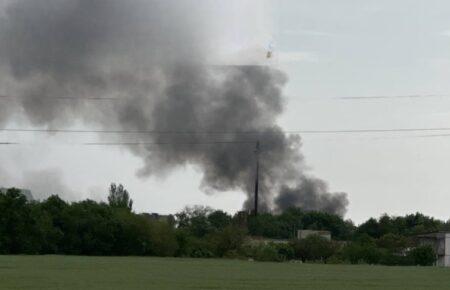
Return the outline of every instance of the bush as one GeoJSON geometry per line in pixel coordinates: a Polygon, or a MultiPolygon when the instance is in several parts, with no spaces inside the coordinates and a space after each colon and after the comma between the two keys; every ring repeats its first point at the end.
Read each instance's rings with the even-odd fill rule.
{"type": "Polygon", "coordinates": [[[283,261],[282,256],[281,258],[279,254],[276,245],[272,244],[267,244],[257,248],[254,259],[257,261],[270,262],[279,262],[283,261]]]}
{"type": "Polygon", "coordinates": [[[268,213],[264,213],[257,216],[250,216],[248,220],[248,229],[249,233],[253,236],[257,236],[271,238],[282,238],[280,231],[282,227],[277,217],[268,213]]]}
{"type": "Polygon", "coordinates": [[[436,260],[436,254],[434,250],[431,246],[419,246],[411,251],[409,254],[414,264],[414,265],[427,266],[431,266],[435,264],[436,260]]]}
{"type": "Polygon", "coordinates": [[[377,245],[382,248],[386,249],[392,252],[400,252],[404,249],[408,247],[411,243],[406,237],[399,235],[390,233],[385,235],[384,235],[377,241],[377,245]]]}
{"type": "Polygon", "coordinates": [[[292,245],[293,244],[275,244],[280,259],[284,261],[293,260],[295,257],[295,251],[292,245]]]}
{"type": "Polygon", "coordinates": [[[337,254],[336,254],[332,256],[327,259],[326,262],[328,264],[345,264],[345,260],[343,259],[341,255],[337,254]]]}
{"type": "Polygon", "coordinates": [[[304,261],[325,261],[330,257],[336,252],[336,248],[335,244],[331,241],[327,240],[327,239],[317,235],[312,235],[302,240],[298,240],[293,242],[293,246],[295,253],[295,257],[304,261]]]}
{"type": "Polygon", "coordinates": [[[293,249],[289,250],[290,245],[286,245],[271,243],[258,242],[256,243],[250,243],[244,244],[241,248],[239,252],[240,256],[250,258],[252,258],[257,261],[269,262],[280,262],[284,261],[288,259],[287,255],[292,255],[288,252],[293,252],[293,249]]]}
{"type": "Polygon", "coordinates": [[[168,222],[162,221],[151,221],[150,224],[151,237],[150,242],[151,250],[150,254],[157,256],[165,257],[169,257],[173,256],[177,253],[178,247],[178,242],[173,228],[168,222]]]}
{"type": "Polygon", "coordinates": [[[388,251],[387,251],[383,253],[381,258],[379,262],[381,265],[392,266],[407,266],[414,265],[414,262],[409,255],[402,255],[394,254],[388,251]]]}
{"type": "Polygon", "coordinates": [[[190,254],[190,257],[195,258],[210,258],[214,257],[214,254],[206,247],[197,247],[193,249],[190,254]]]}
{"type": "Polygon", "coordinates": [[[345,246],[342,251],[342,255],[344,259],[352,264],[358,264],[362,262],[361,246],[355,243],[350,243],[345,246]]]}
{"type": "Polygon", "coordinates": [[[224,256],[226,252],[232,251],[236,251],[240,249],[245,240],[246,236],[246,232],[242,229],[238,227],[234,226],[228,226],[221,231],[214,233],[209,236],[208,241],[216,256],[220,257],[224,256]]]}
{"type": "Polygon", "coordinates": [[[227,252],[223,255],[224,258],[231,259],[236,259],[241,258],[241,256],[237,250],[231,250],[227,252]]]}
{"type": "Polygon", "coordinates": [[[268,213],[263,213],[256,216],[250,216],[248,222],[248,229],[250,234],[254,236],[260,236],[270,238],[290,239],[295,238],[296,234],[295,231],[300,229],[323,230],[327,230],[331,232],[333,237],[339,240],[346,240],[352,237],[354,226],[350,221],[345,221],[339,216],[322,212],[304,211],[299,208],[290,208],[279,215],[275,215],[268,213]]]}
{"type": "Polygon", "coordinates": [[[320,261],[328,263],[340,263],[344,262],[392,265],[434,265],[437,256],[430,246],[419,246],[404,256],[405,250],[411,246],[411,241],[406,235],[437,227],[443,223],[419,214],[398,218],[384,216],[378,220],[372,219],[360,226],[355,236],[353,225],[337,216],[315,212],[304,212],[299,209],[290,209],[278,216],[266,213],[256,216],[243,216],[248,222],[248,231],[253,235],[277,238],[293,237],[295,229],[303,228],[316,229],[328,229],[341,240],[352,235],[356,240],[347,244],[338,252],[338,244],[318,236],[311,236],[303,240],[297,240],[288,244],[258,242],[244,244],[248,234],[245,228],[246,222],[241,222],[242,227],[237,226],[239,220],[243,220],[240,213],[235,220],[227,213],[204,207],[187,208],[177,215],[177,229],[173,223],[157,220],[146,214],[137,214],[132,211],[132,204],[128,194],[122,187],[116,188],[112,186],[109,204],[88,200],[71,203],[66,203],[57,196],[53,196],[42,202],[29,202],[20,190],[14,189],[0,192],[0,254],[56,254],[89,255],[143,255],[192,257],[197,258],[226,257],[230,258],[247,257],[260,261],[284,261],[298,258],[304,261],[320,261]]]}
{"type": "Polygon", "coordinates": [[[202,239],[194,237],[189,237],[188,236],[185,251],[186,249],[187,256],[194,258],[210,258],[214,257],[214,254],[211,245],[204,239],[202,239]]]}
{"type": "Polygon", "coordinates": [[[151,227],[149,221],[144,217],[135,215],[128,211],[128,209],[118,208],[114,210],[114,217],[117,223],[116,229],[114,235],[115,239],[113,251],[118,255],[150,255],[153,251],[152,238],[153,236],[151,227]]]}
{"type": "Polygon", "coordinates": [[[353,264],[365,263],[370,264],[378,264],[382,258],[383,252],[374,245],[372,244],[368,244],[353,242],[345,246],[342,251],[343,258],[353,264]]]}

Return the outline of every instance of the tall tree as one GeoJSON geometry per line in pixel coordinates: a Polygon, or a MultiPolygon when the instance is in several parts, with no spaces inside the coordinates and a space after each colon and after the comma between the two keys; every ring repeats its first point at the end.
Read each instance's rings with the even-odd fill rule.
{"type": "Polygon", "coordinates": [[[127,190],[125,190],[123,185],[121,184],[120,183],[118,187],[114,182],[110,186],[108,200],[110,206],[114,208],[122,208],[127,209],[130,211],[132,210],[133,202],[127,190]]]}

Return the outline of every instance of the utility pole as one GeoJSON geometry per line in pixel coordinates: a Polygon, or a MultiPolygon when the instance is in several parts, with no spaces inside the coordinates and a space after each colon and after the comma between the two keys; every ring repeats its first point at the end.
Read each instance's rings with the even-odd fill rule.
{"type": "Polygon", "coordinates": [[[256,160],[256,166],[255,185],[254,205],[254,215],[257,216],[258,214],[258,208],[259,188],[259,165],[260,145],[260,141],[258,140],[256,144],[255,154],[256,160]]]}

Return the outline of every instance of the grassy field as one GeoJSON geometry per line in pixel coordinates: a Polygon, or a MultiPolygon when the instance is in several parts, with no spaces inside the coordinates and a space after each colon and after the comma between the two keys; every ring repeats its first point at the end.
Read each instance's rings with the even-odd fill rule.
{"type": "Polygon", "coordinates": [[[224,260],[205,260],[162,258],[103,258],[51,256],[23,257],[11,256],[0,256],[0,289],[124,289],[264,289],[409,289],[450,289],[450,269],[437,268],[356,266],[298,264],[294,263],[264,263],[224,260]]]}

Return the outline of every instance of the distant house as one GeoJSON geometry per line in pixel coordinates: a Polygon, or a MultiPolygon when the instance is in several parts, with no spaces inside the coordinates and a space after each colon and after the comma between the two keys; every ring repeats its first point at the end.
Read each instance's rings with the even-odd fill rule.
{"type": "Polygon", "coordinates": [[[155,213],[142,213],[141,215],[145,217],[149,220],[154,221],[161,221],[166,222],[170,224],[174,224],[175,223],[175,219],[173,215],[162,215],[155,213]]]}
{"type": "MultiPolygon", "coordinates": [[[[21,194],[25,196],[28,201],[34,201],[34,198],[31,191],[27,189],[17,189],[20,190],[21,194]]],[[[8,189],[6,188],[0,188],[0,192],[4,194],[5,193],[6,193],[8,189]]]]}
{"type": "Polygon", "coordinates": [[[437,256],[436,266],[445,267],[450,267],[450,232],[436,232],[438,233],[433,233],[418,235],[417,237],[420,245],[428,245],[432,247],[435,251],[437,256]]]}
{"type": "Polygon", "coordinates": [[[298,230],[297,233],[297,239],[301,240],[313,235],[317,235],[322,237],[328,240],[331,240],[331,232],[327,231],[323,231],[307,230],[298,230]]]}
{"type": "Polygon", "coordinates": [[[247,241],[250,245],[254,245],[255,246],[259,245],[276,244],[289,244],[290,242],[290,240],[284,239],[273,239],[261,237],[257,237],[253,236],[254,237],[250,237],[247,241]]]}

